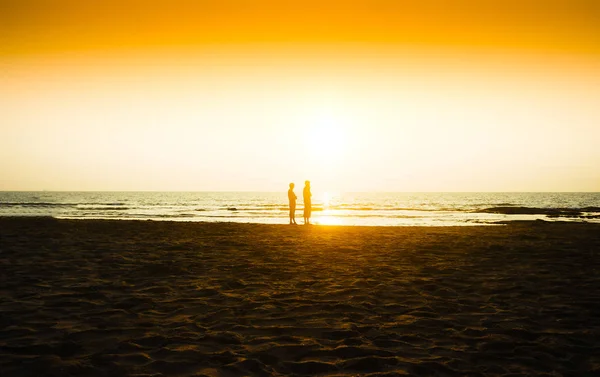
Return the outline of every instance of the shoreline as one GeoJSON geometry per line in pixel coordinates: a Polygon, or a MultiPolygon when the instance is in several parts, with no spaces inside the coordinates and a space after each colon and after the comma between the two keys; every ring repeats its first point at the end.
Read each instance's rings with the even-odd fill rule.
{"type": "MultiPolygon", "coordinates": [[[[532,220],[591,222],[600,224],[600,193],[472,193],[358,193],[350,194],[338,193],[313,200],[313,223],[320,225],[410,226],[442,226],[492,224],[501,221],[532,220]]],[[[218,192],[214,193],[149,192],[100,192],[0,193],[0,216],[49,216],[65,219],[109,219],[171,221],[257,223],[268,224],[284,224],[288,222],[289,208],[287,198],[283,193],[218,192]]],[[[296,210],[296,219],[301,220],[303,204],[298,202],[296,210]]]]}
{"type": "MultiPolygon", "coordinates": [[[[9,216],[0,216],[0,222],[5,221],[9,222],[22,220],[26,221],[50,222],[54,221],[65,222],[90,222],[147,223],[203,224],[210,225],[228,224],[243,225],[290,226],[287,218],[282,217],[280,222],[276,222],[272,223],[228,220],[218,221],[193,220],[185,219],[135,218],[121,218],[87,217],[76,218],[64,217],[57,217],[50,215],[11,215],[9,216]]],[[[419,225],[391,224],[376,225],[366,224],[344,224],[313,222],[308,225],[312,226],[328,228],[465,228],[492,227],[514,225],[527,225],[540,226],[554,224],[577,224],[585,226],[595,226],[600,227],[600,222],[583,219],[579,220],[569,219],[556,219],[551,217],[544,219],[526,219],[498,220],[494,222],[467,222],[458,224],[446,225],[419,225]]],[[[299,228],[307,226],[300,221],[297,225],[299,228]]]]}
{"type": "Polygon", "coordinates": [[[0,217],[0,365],[8,376],[39,376],[173,375],[190,376],[285,375],[448,375],[499,376],[514,374],[546,376],[556,373],[567,375],[591,375],[600,371],[600,256],[600,224],[565,222],[510,222],[504,226],[319,226],[129,220],[61,220],[49,217],[0,217]]]}

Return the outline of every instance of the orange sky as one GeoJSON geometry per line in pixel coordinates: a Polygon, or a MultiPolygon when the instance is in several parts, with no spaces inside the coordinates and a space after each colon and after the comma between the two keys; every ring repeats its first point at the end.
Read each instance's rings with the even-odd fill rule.
{"type": "Polygon", "coordinates": [[[0,87],[0,190],[237,190],[278,191],[290,181],[312,180],[316,191],[600,191],[600,105],[600,0],[320,1],[182,0],[0,0],[0,70],[6,74],[0,87]]]}
{"type": "Polygon", "coordinates": [[[178,45],[197,46],[205,44],[240,43],[376,43],[422,45],[458,45],[569,51],[596,54],[600,52],[600,2],[593,0],[456,0],[452,1],[434,0],[293,1],[279,0],[173,0],[167,1],[145,0],[2,0],[0,30],[3,37],[2,52],[12,54],[70,50],[121,49],[178,45]]]}

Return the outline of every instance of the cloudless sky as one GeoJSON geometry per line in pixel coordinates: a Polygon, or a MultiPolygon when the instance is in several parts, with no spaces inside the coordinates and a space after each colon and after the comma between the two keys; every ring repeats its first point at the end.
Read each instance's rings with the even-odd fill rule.
{"type": "Polygon", "coordinates": [[[316,191],[600,191],[600,2],[594,0],[320,1],[181,0],[157,1],[0,0],[0,190],[179,190],[286,191],[288,182],[310,179],[316,191]]]}

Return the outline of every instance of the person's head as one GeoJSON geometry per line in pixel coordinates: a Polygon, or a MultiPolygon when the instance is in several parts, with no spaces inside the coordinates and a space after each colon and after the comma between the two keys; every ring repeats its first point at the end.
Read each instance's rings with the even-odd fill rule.
{"type": "Polygon", "coordinates": [[[311,187],[310,186],[310,181],[308,180],[305,181],[305,186],[311,187]]]}
{"type": "Polygon", "coordinates": [[[296,186],[295,185],[294,183],[290,183],[289,185],[290,189],[292,189],[296,186]]]}

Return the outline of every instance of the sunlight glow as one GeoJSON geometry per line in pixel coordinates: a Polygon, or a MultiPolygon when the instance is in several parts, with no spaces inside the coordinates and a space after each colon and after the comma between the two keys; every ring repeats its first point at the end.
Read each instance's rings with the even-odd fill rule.
{"type": "Polygon", "coordinates": [[[315,112],[304,121],[309,124],[310,132],[306,134],[305,144],[307,148],[310,159],[329,167],[337,167],[340,162],[344,160],[348,149],[348,131],[351,124],[342,113],[343,109],[322,109],[315,112]]]}
{"type": "Polygon", "coordinates": [[[323,196],[323,210],[325,211],[329,208],[330,204],[330,200],[331,198],[330,194],[328,192],[324,192],[322,198],[323,196]]]}
{"type": "Polygon", "coordinates": [[[600,97],[600,30],[598,0],[544,0],[478,1],[472,0],[308,2],[262,1],[132,1],[18,0],[0,10],[11,22],[1,22],[0,84],[0,190],[181,191],[286,191],[289,182],[295,182],[301,198],[302,181],[310,180],[315,193],[383,191],[600,191],[600,113],[597,102],[600,97]]]}
{"type": "Polygon", "coordinates": [[[315,224],[322,225],[343,225],[344,221],[339,217],[333,216],[320,216],[314,220],[315,224]]]}

